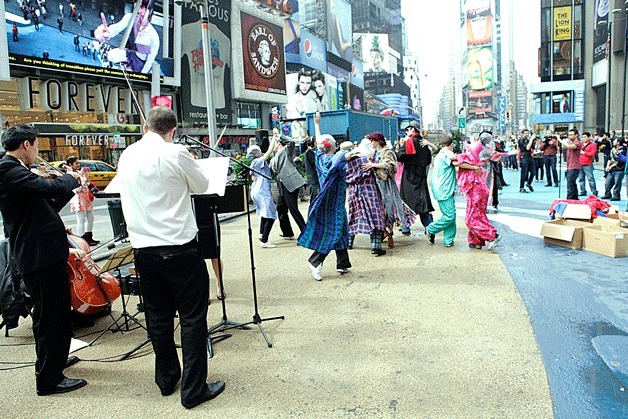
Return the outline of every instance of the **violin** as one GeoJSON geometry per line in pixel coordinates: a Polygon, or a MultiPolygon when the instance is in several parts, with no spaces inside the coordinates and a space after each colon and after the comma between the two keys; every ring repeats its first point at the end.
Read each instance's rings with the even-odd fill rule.
{"type": "MultiPolygon", "coordinates": [[[[121,290],[118,281],[110,272],[100,273],[100,268],[92,259],[89,255],[79,258],[70,252],[67,264],[67,268],[70,285],[71,299],[71,305],[73,309],[80,314],[89,315],[95,314],[110,309],[113,302],[121,295],[121,290]]],[[[88,253],[90,249],[86,241],[80,237],[68,234],[68,241],[70,248],[80,249],[88,253]]]]}

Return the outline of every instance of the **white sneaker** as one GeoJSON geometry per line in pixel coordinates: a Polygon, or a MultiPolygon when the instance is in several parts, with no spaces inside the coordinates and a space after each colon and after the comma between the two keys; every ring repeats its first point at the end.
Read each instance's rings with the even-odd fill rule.
{"type": "Polygon", "coordinates": [[[335,270],[341,274],[341,275],[349,272],[349,268],[342,268],[340,269],[341,268],[335,270]]]}
{"type": "Polygon", "coordinates": [[[492,250],[497,244],[501,239],[501,235],[497,234],[494,240],[487,243],[487,250],[492,250]]]}
{"type": "Polygon", "coordinates": [[[321,281],[322,279],[322,267],[323,267],[322,263],[317,267],[313,266],[311,263],[308,263],[310,267],[312,274],[312,275],[317,281],[321,281]]]}
{"type": "Polygon", "coordinates": [[[269,241],[267,242],[260,242],[260,247],[265,248],[276,248],[277,246],[269,241]]]}

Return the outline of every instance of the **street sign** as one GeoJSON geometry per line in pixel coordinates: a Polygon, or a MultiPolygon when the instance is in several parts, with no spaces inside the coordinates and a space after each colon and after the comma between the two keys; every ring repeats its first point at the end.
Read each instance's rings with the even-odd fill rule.
{"type": "Polygon", "coordinates": [[[458,128],[461,129],[465,129],[466,127],[466,118],[462,117],[458,117],[458,128]]]}

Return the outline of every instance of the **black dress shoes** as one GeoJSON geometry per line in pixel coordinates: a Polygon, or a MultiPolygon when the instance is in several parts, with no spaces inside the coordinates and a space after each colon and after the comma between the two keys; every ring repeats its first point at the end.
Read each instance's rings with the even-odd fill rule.
{"type": "Polygon", "coordinates": [[[70,392],[84,387],[88,383],[82,379],[75,379],[64,377],[57,386],[52,389],[48,390],[37,390],[37,396],[44,396],[54,394],[58,394],[70,392]]]}
{"type": "Polygon", "coordinates": [[[386,250],[380,249],[373,249],[372,248],[371,253],[377,256],[385,255],[386,254],[386,250]]]}
{"type": "Polygon", "coordinates": [[[79,362],[81,360],[76,356],[71,356],[70,358],[69,356],[63,369],[68,368],[75,364],[79,362]]]}
{"type": "Polygon", "coordinates": [[[224,391],[225,387],[225,383],[222,381],[218,381],[208,385],[208,390],[201,398],[196,401],[191,402],[187,403],[182,402],[182,405],[187,409],[191,409],[203,403],[216,397],[224,391]]]}

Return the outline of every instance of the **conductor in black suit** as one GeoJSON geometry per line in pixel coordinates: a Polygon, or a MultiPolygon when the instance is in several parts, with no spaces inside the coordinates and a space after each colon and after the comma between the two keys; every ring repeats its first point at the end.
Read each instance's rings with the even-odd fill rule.
{"type": "MultiPolygon", "coordinates": [[[[66,266],[69,254],[68,242],[64,225],[58,213],[73,196],[73,189],[79,187],[78,173],[69,173],[55,179],[47,179],[31,172],[28,167],[34,163],[38,153],[37,133],[31,126],[20,125],[8,127],[1,141],[7,154],[0,160],[0,207],[17,272],[23,278],[34,304],[32,316],[37,358],[35,366],[37,394],[41,396],[72,391],[82,387],[86,384],[86,380],[65,378],[62,371],[66,365],[71,341],[70,290],[66,266]]],[[[81,256],[82,251],[76,251],[77,256],[81,256]]]]}

